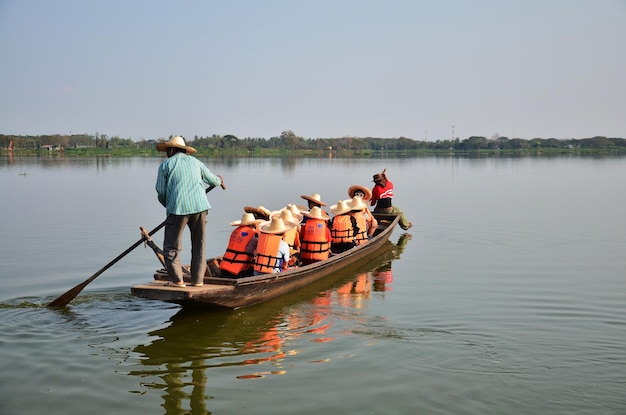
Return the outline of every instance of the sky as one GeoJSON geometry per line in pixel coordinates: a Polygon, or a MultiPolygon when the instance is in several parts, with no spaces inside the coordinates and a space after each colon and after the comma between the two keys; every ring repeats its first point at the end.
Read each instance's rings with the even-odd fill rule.
{"type": "Polygon", "coordinates": [[[274,137],[289,129],[303,138],[378,137],[435,141],[474,136],[495,137],[577,139],[598,136],[626,138],[626,0],[243,0],[167,0],[0,0],[0,135],[84,134],[145,140],[181,135],[188,138],[232,134],[238,137],[274,137]]]}

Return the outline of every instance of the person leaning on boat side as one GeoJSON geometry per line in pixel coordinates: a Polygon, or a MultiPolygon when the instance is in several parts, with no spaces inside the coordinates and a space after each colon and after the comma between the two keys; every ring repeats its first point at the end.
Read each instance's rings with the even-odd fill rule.
{"type": "Polygon", "coordinates": [[[284,222],[280,217],[276,217],[268,221],[263,222],[258,225],[259,233],[257,246],[254,263],[254,275],[257,275],[280,272],[288,268],[289,258],[289,246],[283,239],[284,233],[295,227],[295,224],[284,222]]]}
{"type": "Polygon", "coordinates": [[[157,144],[157,150],[166,152],[168,158],[159,165],[156,187],[158,200],[166,209],[165,233],[163,247],[164,257],[170,285],[184,287],[183,276],[180,254],[182,249],[182,236],[185,226],[189,228],[191,236],[192,253],[191,266],[191,277],[193,286],[202,286],[207,264],[205,258],[205,232],[207,212],[211,207],[207,199],[204,184],[215,186],[221,185],[222,180],[221,176],[213,174],[201,161],[189,155],[197,153],[193,147],[186,146],[183,137],[175,136],[168,141],[157,144]]]}
{"type": "Polygon", "coordinates": [[[237,277],[252,276],[254,271],[254,253],[256,249],[257,241],[257,233],[256,226],[264,220],[256,219],[252,213],[244,213],[241,219],[230,223],[231,226],[237,226],[232,232],[229,239],[229,243],[220,263],[221,277],[237,277]]]}
{"type": "Polygon", "coordinates": [[[319,261],[327,259],[330,253],[330,245],[331,237],[328,225],[329,216],[318,206],[314,206],[309,212],[302,212],[306,219],[301,228],[300,236],[301,240],[300,254],[300,258],[302,265],[307,265],[319,261]]]}
{"type": "Polygon", "coordinates": [[[409,222],[402,211],[397,207],[392,205],[392,199],[394,195],[394,187],[392,182],[386,177],[386,168],[383,172],[373,175],[373,181],[375,184],[372,190],[372,197],[370,205],[375,206],[374,213],[396,214],[400,215],[399,225],[403,230],[407,230],[413,226],[412,222],[409,222]]]}
{"type": "Polygon", "coordinates": [[[334,215],[329,223],[329,227],[331,236],[331,252],[336,254],[343,252],[356,246],[355,238],[359,231],[356,219],[349,213],[352,211],[351,200],[342,200],[330,207],[330,211],[334,215]]]}
{"type": "Polygon", "coordinates": [[[363,186],[358,185],[354,185],[348,188],[348,196],[353,199],[353,204],[355,203],[353,198],[361,198],[364,206],[361,212],[363,215],[353,214],[357,220],[357,224],[359,225],[360,236],[357,236],[357,244],[361,243],[362,239],[362,236],[366,236],[365,240],[373,237],[378,225],[377,221],[373,214],[369,211],[368,206],[372,196],[372,194],[370,190],[363,186]],[[362,227],[361,221],[363,218],[365,222],[365,228],[362,227]],[[361,235],[364,229],[365,229],[365,235],[361,235]]]}

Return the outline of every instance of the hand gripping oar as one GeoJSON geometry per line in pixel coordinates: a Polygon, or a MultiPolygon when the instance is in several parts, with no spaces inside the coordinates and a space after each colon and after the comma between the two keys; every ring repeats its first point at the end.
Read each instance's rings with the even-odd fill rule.
{"type": "MultiPolygon", "coordinates": [[[[143,243],[146,239],[142,235],[142,238],[136,242],[110,262],[90,277],[84,281],[63,294],[48,304],[47,307],[61,307],[66,305],[70,302],[90,283],[105,271],[116,263],[137,247],[143,243]]],[[[165,220],[147,234],[151,236],[165,226],[165,220]]],[[[215,186],[206,187],[206,193],[210,192],[215,186]]],[[[226,189],[222,179],[221,188],[226,189]]],[[[221,176],[219,176],[221,180],[221,176]]]]}

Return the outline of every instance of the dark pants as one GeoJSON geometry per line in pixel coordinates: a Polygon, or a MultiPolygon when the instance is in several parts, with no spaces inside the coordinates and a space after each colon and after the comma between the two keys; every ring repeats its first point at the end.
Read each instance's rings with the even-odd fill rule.
{"type": "Polygon", "coordinates": [[[191,263],[191,279],[193,284],[203,283],[206,269],[205,246],[205,239],[206,219],[207,211],[203,211],[195,214],[185,215],[176,215],[170,214],[165,221],[165,232],[163,250],[167,270],[170,281],[178,283],[183,281],[183,275],[180,255],[182,248],[182,237],[185,227],[189,228],[191,236],[191,252],[192,256],[191,263]]]}
{"type": "Polygon", "coordinates": [[[380,208],[376,207],[374,210],[375,213],[396,214],[400,215],[399,224],[400,227],[404,230],[405,230],[409,229],[412,225],[407,219],[403,212],[397,207],[393,206],[394,207],[384,208],[380,208]]]}

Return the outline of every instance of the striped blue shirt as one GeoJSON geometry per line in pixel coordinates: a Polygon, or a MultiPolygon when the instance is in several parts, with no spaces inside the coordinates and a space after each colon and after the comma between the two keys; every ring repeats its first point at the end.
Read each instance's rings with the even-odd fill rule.
{"type": "Polygon", "coordinates": [[[205,211],[211,208],[206,196],[204,183],[214,186],[221,185],[221,179],[214,174],[199,160],[182,152],[179,152],[163,161],[159,168],[156,185],[156,189],[159,201],[166,209],[166,214],[184,215],[193,214],[205,211]]]}

